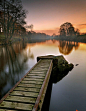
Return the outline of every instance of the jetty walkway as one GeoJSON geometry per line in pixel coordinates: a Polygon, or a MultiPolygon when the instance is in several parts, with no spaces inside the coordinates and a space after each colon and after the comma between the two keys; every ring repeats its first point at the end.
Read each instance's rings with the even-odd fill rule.
{"type": "Polygon", "coordinates": [[[50,77],[52,69],[53,63],[52,57],[48,58],[45,58],[45,56],[42,60],[40,57],[40,59],[30,70],[14,87],[0,100],[0,111],[41,111],[42,106],[46,91],[50,77]]]}

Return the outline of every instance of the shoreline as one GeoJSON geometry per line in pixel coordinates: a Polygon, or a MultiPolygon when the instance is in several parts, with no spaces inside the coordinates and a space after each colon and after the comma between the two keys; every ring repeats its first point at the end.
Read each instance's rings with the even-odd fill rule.
{"type": "Polygon", "coordinates": [[[1,40],[0,38],[0,46],[5,45],[10,45],[10,44],[23,41],[24,42],[34,43],[38,42],[42,42],[43,40],[43,42],[47,40],[54,40],[67,41],[75,42],[86,43],[86,37],[84,36],[85,37],[81,36],[76,36],[78,37],[72,36],[73,37],[69,36],[67,37],[63,37],[57,36],[59,37],[56,36],[54,37],[38,38],[32,37],[31,38],[29,37],[23,37],[25,38],[17,37],[16,38],[14,37],[12,38],[9,43],[5,44],[5,40],[1,40]]]}

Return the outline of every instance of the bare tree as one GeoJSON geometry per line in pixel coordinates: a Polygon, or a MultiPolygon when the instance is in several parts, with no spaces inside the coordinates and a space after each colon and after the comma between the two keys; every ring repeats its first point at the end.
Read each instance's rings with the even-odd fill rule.
{"type": "Polygon", "coordinates": [[[26,26],[26,28],[31,30],[32,32],[33,28],[33,24],[26,26]]]}
{"type": "Polygon", "coordinates": [[[18,30],[19,25],[21,25],[21,27],[25,24],[26,24],[25,20],[24,20],[26,17],[26,12],[27,11],[23,10],[23,6],[22,5],[21,0],[1,0],[0,5],[1,3],[0,8],[1,13],[0,18],[0,22],[2,26],[4,33],[6,41],[9,41],[12,37],[14,33],[15,30],[18,30]]]}

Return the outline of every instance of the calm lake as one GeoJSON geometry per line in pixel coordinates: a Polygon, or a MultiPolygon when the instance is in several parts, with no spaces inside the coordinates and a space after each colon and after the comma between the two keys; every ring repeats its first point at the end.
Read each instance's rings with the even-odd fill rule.
{"type": "Polygon", "coordinates": [[[84,43],[80,43],[64,41],[50,40],[48,40],[44,42],[34,43],[23,43],[25,42],[13,44],[10,46],[0,46],[0,99],[18,82],[30,69],[37,61],[37,56],[53,55],[57,56],[59,55],[63,55],[68,62],[74,64],[74,67],[63,79],[56,83],[52,83],[52,87],[50,100],[49,111],[77,111],[75,110],[82,111],[86,111],[86,44],[84,43]]]}

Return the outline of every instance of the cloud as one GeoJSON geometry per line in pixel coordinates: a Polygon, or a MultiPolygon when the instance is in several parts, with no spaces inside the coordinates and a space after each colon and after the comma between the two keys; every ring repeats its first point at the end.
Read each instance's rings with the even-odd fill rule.
{"type": "Polygon", "coordinates": [[[86,23],[82,24],[78,24],[76,25],[79,30],[80,28],[80,31],[81,33],[86,32],[86,23]]]}
{"type": "Polygon", "coordinates": [[[77,24],[80,25],[84,25],[82,26],[86,25],[86,23],[84,24],[77,24]]]}
{"type": "Polygon", "coordinates": [[[77,24],[76,27],[80,29],[85,29],[86,28],[86,24],[77,24]]]}

